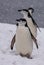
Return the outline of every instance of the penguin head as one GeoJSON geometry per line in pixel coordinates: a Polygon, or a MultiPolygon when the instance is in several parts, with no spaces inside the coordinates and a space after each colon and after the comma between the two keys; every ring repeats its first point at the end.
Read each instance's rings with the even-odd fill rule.
{"type": "Polygon", "coordinates": [[[28,9],[28,17],[31,18],[32,18],[32,14],[34,11],[35,10],[31,7],[29,8],[28,9]]]}
{"type": "Polygon", "coordinates": [[[34,11],[34,10],[31,6],[29,9],[28,7],[28,11],[32,16],[32,14],[34,11]]]}
{"type": "Polygon", "coordinates": [[[24,15],[26,15],[24,16],[28,15],[28,10],[26,9],[22,9],[17,11],[24,15]]]}
{"type": "Polygon", "coordinates": [[[19,18],[21,19],[17,19],[15,20],[19,22],[17,22],[18,26],[25,26],[26,22],[27,21],[23,18],[19,18]]]}

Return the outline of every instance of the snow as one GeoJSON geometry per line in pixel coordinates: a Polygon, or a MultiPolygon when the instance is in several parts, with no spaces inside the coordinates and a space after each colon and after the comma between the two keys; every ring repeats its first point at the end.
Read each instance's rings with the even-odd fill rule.
{"type": "Polygon", "coordinates": [[[39,49],[37,50],[35,45],[35,43],[33,47],[32,58],[34,59],[29,59],[25,57],[21,57],[20,55],[16,55],[15,52],[15,45],[13,51],[10,49],[11,40],[14,35],[16,32],[16,27],[17,29],[16,25],[9,24],[1,23],[0,24],[0,65],[44,65],[44,28],[40,28],[41,32],[38,31],[37,34],[37,39],[39,47],[39,49]]]}

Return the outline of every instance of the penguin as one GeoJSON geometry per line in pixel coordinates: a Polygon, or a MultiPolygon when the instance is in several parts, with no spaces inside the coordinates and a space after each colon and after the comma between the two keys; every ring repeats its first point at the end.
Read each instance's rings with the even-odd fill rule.
{"type": "Polygon", "coordinates": [[[17,21],[21,21],[17,23],[18,26],[17,27],[16,35],[13,37],[15,39],[14,41],[13,41],[13,38],[12,41],[13,41],[13,43],[11,43],[11,49],[13,49],[13,47],[12,46],[14,46],[14,41],[15,41],[15,47],[18,54],[20,54],[21,56],[25,57],[25,56],[29,58],[31,57],[32,51],[33,50],[33,43],[32,40],[29,30],[27,27],[25,27],[25,24],[24,24],[25,22],[23,22],[20,20],[17,19],[17,21]],[[14,37],[15,37],[15,38],[14,37]],[[15,40],[16,40],[16,41],[15,40]]]}
{"type": "MultiPolygon", "coordinates": [[[[22,56],[27,56],[25,57],[31,58],[31,56],[33,48],[33,43],[32,39],[34,36],[30,34],[32,34],[30,30],[27,25],[26,20],[21,18],[22,19],[18,19],[15,21],[20,21],[15,25],[19,26],[17,28],[16,34],[13,38],[11,44],[11,49],[13,49],[14,43],[15,43],[16,49],[18,53],[22,56]],[[15,41],[15,40],[16,40],[17,41],[15,41]]],[[[33,41],[35,39],[36,40],[34,37],[33,41]]]]}
{"type": "Polygon", "coordinates": [[[23,13],[23,19],[24,17],[27,21],[27,24],[29,27],[31,31],[35,38],[37,37],[37,27],[40,31],[39,27],[35,21],[32,16],[32,14],[34,11],[34,9],[30,7],[31,8],[19,10],[17,11],[20,12],[22,15],[23,13]]]}

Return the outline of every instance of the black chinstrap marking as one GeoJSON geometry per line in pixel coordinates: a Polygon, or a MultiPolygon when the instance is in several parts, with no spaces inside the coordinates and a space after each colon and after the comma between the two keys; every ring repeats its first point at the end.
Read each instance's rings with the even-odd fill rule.
{"type": "Polygon", "coordinates": [[[26,19],[22,18],[19,20],[26,21],[26,19]]]}
{"type": "Polygon", "coordinates": [[[19,18],[21,19],[17,19],[15,20],[20,22],[21,21],[26,21],[26,19],[24,18],[19,18]]]}
{"type": "MultiPolygon", "coordinates": [[[[21,19],[17,19],[15,20],[20,22],[21,21],[26,21],[26,19],[24,18],[19,18],[21,19]]],[[[17,21],[16,25],[19,26],[19,23],[17,21]]]]}

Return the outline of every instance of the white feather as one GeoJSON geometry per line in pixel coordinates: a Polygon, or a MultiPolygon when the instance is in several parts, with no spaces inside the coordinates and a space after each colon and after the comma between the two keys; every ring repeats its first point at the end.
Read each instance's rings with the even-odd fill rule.
{"type": "Polygon", "coordinates": [[[37,28],[33,23],[31,18],[26,18],[27,22],[27,24],[35,38],[37,37],[37,28]]]}
{"type": "Polygon", "coordinates": [[[16,44],[15,44],[17,52],[20,53],[24,54],[24,55],[28,53],[30,55],[31,55],[33,48],[33,44],[30,33],[27,27],[23,26],[18,26],[18,28],[16,32],[16,44]]]}

